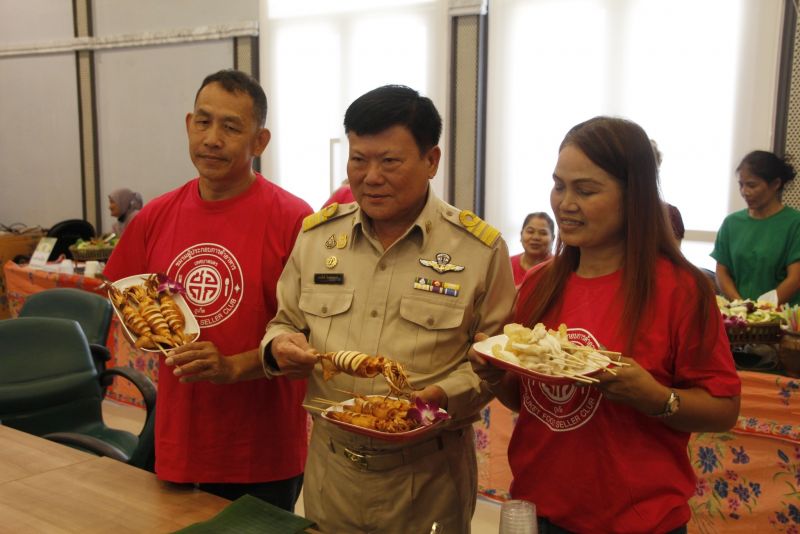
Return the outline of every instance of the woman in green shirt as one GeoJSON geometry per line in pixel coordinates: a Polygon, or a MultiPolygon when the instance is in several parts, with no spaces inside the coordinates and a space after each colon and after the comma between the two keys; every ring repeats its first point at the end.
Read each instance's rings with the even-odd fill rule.
{"type": "Polygon", "coordinates": [[[736,212],[726,217],[718,233],[711,257],[717,260],[716,273],[719,287],[728,299],[756,299],[761,295],[773,289],[777,291],[779,303],[800,304],[800,212],[783,204],[781,198],[785,184],[794,178],[796,173],[792,165],[769,151],[753,151],[746,156],[737,168],[740,193],[748,205],[747,209],[736,212]]]}

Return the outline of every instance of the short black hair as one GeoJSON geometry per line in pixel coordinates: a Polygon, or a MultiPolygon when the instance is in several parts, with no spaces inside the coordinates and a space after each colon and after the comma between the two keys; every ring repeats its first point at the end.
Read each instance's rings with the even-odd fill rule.
{"type": "Polygon", "coordinates": [[[786,183],[794,179],[796,172],[793,165],[789,162],[791,158],[787,156],[782,158],[772,152],[757,150],[751,152],[745,156],[739,165],[736,170],[738,172],[746,168],[751,173],[768,183],[776,179],[780,179],[781,183],[780,190],[782,190],[786,183]]]}
{"type": "Polygon", "coordinates": [[[401,125],[408,128],[415,140],[421,154],[438,144],[442,129],[442,118],[430,98],[422,96],[415,90],[403,85],[385,85],[372,90],[357,98],[347,109],[344,119],[345,134],[352,132],[358,135],[374,135],[394,126],[401,125]]]}
{"type": "Polygon", "coordinates": [[[264,127],[267,114],[267,101],[265,93],[257,80],[248,74],[234,69],[225,69],[206,76],[196,94],[195,104],[200,93],[204,87],[212,83],[219,83],[227,92],[234,93],[241,92],[249,95],[253,102],[253,113],[258,127],[264,127]]]}
{"type": "Polygon", "coordinates": [[[537,218],[544,220],[547,224],[549,228],[551,236],[555,236],[555,225],[553,220],[547,213],[543,212],[534,212],[528,214],[525,218],[522,226],[522,230],[526,229],[525,228],[532,219],[537,218]]]}

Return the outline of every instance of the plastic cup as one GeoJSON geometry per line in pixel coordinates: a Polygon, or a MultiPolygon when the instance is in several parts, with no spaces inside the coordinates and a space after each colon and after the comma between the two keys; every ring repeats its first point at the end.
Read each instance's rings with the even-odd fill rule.
{"type": "Polygon", "coordinates": [[[99,270],[99,261],[89,260],[91,261],[86,261],[84,271],[84,276],[89,277],[95,277],[99,270]]]}
{"type": "Polygon", "coordinates": [[[538,534],[536,514],[536,508],[534,504],[523,500],[508,500],[503,503],[501,507],[500,517],[499,534],[538,534]]]}

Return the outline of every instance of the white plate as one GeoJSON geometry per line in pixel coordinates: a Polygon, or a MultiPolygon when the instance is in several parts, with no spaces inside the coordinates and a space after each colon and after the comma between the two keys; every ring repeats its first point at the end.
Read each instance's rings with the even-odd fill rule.
{"type": "MultiPolygon", "coordinates": [[[[182,295],[178,293],[172,293],[172,297],[175,302],[183,314],[185,322],[184,332],[188,340],[193,341],[199,338],[200,328],[196,319],[182,295]]],[[[137,285],[142,285],[153,274],[141,274],[127,277],[112,283],[112,286],[120,290],[137,285]]],[[[127,336],[129,342],[133,343],[139,337],[129,330],[120,312],[112,302],[112,306],[127,336]]],[[[148,352],[161,352],[161,349],[153,349],[141,348],[141,350],[148,352]]]]}
{"type": "MultiPolygon", "coordinates": [[[[497,344],[504,348],[508,341],[508,337],[503,334],[491,337],[483,341],[475,343],[473,347],[480,355],[492,364],[503,369],[511,371],[520,375],[535,379],[544,382],[555,384],[566,384],[573,383],[575,380],[569,377],[556,376],[539,372],[520,366],[508,361],[495,357],[492,351],[492,347],[497,344]]],[[[603,368],[599,366],[589,364],[575,375],[582,376],[591,377],[601,372],[603,368]]]]}

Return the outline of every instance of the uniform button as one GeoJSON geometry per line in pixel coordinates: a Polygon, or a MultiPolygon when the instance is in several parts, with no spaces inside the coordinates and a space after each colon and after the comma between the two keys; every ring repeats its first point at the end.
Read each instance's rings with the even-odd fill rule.
{"type": "Polygon", "coordinates": [[[373,317],[374,318],[378,316],[378,312],[376,310],[372,310],[370,314],[372,318],[373,317]]]}
{"type": "Polygon", "coordinates": [[[429,317],[426,322],[429,326],[433,326],[435,321],[434,320],[432,317],[429,317]]]}
{"type": "Polygon", "coordinates": [[[327,306],[322,306],[321,311],[321,313],[326,314],[328,310],[327,306]]]}

